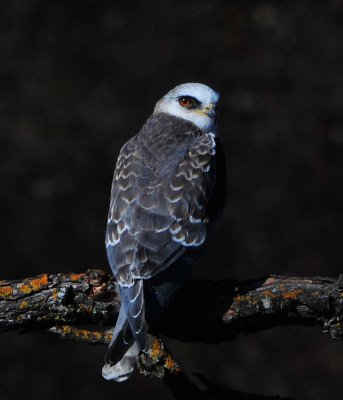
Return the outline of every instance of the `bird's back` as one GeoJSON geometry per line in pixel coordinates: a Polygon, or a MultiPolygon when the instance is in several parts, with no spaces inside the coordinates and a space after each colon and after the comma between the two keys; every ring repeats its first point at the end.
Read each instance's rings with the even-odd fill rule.
{"type": "Polygon", "coordinates": [[[203,241],[206,231],[205,204],[211,191],[209,175],[210,171],[201,171],[201,164],[208,165],[213,154],[214,143],[209,135],[196,128],[192,123],[160,112],[151,116],[139,133],[123,146],[118,158],[113,180],[110,209],[106,235],[106,241],[111,267],[119,282],[126,286],[130,286],[135,278],[148,278],[164,269],[183,253],[187,240],[196,245],[197,241],[203,241]],[[193,149],[195,144],[199,147],[193,149]],[[193,150],[193,154],[188,154],[193,150]]]}

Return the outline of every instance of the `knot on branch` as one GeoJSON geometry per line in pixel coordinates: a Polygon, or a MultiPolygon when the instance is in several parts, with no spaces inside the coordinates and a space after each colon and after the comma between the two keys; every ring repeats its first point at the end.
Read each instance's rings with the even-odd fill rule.
{"type": "Polygon", "coordinates": [[[104,300],[111,301],[113,297],[113,292],[117,293],[116,285],[112,277],[112,280],[109,275],[104,271],[99,269],[89,269],[86,273],[86,278],[87,276],[89,287],[88,294],[94,301],[100,300],[104,300]]]}

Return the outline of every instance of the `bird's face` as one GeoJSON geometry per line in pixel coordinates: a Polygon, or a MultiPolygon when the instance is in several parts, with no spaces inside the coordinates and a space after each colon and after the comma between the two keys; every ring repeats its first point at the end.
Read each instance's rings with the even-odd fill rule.
{"type": "Polygon", "coordinates": [[[198,83],[188,83],[177,86],[169,92],[156,104],[154,112],[163,112],[191,121],[199,128],[207,132],[211,132],[215,133],[216,129],[216,119],[217,107],[219,99],[219,94],[206,85],[198,83]]]}

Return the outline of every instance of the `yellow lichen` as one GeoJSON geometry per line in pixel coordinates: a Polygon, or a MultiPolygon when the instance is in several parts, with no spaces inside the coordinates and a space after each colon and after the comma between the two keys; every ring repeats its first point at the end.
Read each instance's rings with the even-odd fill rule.
{"type": "Polygon", "coordinates": [[[68,325],[63,325],[61,328],[63,338],[64,337],[71,337],[77,340],[89,342],[100,342],[102,341],[107,343],[110,342],[112,335],[111,333],[105,332],[92,331],[84,329],[75,328],[68,325]]]}
{"type": "Polygon", "coordinates": [[[55,303],[58,299],[58,290],[59,289],[55,288],[54,287],[52,295],[54,301],[55,303]]]}
{"type": "Polygon", "coordinates": [[[20,302],[19,307],[19,309],[24,309],[28,307],[29,305],[29,303],[25,301],[21,301],[23,302],[20,302]]]}

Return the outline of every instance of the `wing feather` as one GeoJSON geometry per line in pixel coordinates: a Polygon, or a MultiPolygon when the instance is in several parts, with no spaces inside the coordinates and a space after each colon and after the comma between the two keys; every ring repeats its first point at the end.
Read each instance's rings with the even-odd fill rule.
{"type": "Polygon", "coordinates": [[[160,113],[151,117],[139,133],[123,146],[118,158],[114,175],[106,236],[106,244],[112,269],[120,285],[129,287],[133,285],[136,279],[148,278],[163,270],[173,261],[182,254],[186,247],[196,247],[202,244],[206,238],[208,221],[206,206],[213,190],[214,180],[214,170],[213,166],[216,149],[213,135],[203,132],[187,121],[165,114],[160,113]]]}

